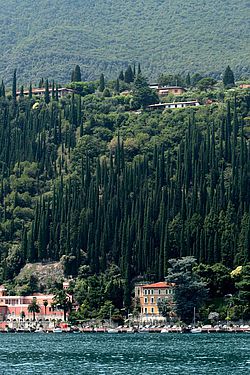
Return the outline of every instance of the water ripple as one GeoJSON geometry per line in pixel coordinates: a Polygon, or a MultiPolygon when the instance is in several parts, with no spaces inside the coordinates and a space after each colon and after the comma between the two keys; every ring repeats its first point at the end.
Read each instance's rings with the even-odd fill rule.
{"type": "Polygon", "coordinates": [[[51,375],[56,373],[62,375],[95,375],[99,374],[110,375],[189,375],[241,375],[249,372],[250,362],[250,335],[238,334],[214,334],[212,338],[205,335],[185,335],[171,334],[161,335],[157,334],[145,335],[141,334],[130,335],[120,334],[116,335],[100,334],[65,335],[7,334],[0,334],[0,375],[23,375],[28,374],[41,375],[51,375]]]}

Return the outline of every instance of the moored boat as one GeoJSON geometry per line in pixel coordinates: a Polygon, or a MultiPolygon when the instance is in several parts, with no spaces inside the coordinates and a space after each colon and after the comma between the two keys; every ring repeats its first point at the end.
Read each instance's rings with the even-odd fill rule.
{"type": "Polygon", "coordinates": [[[201,327],[195,328],[196,327],[193,328],[189,331],[193,334],[202,333],[202,328],[201,327]]]}
{"type": "Polygon", "coordinates": [[[119,330],[116,328],[109,328],[109,330],[108,328],[106,332],[109,333],[114,334],[115,333],[119,333],[119,330]]]}
{"type": "Polygon", "coordinates": [[[57,327],[53,329],[53,333],[62,333],[63,332],[61,328],[59,327],[57,327]]]}

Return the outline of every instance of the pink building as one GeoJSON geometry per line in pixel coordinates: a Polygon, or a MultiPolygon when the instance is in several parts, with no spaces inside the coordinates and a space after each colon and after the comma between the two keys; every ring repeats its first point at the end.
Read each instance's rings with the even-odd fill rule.
{"type": "Polygon", "coordinates": [[[239,87],[243,89],[245,89],[250,88],[250,84],[248,83],[243,83],[242,85],[241,83],[239,87]]]}
{"type": "MultiPolygon", "coordinates": [[[[54,294],[44,294],[38,293],[28,296],[8,296],[6,288],[0,284],[0,321],[13,320],[32,320],[33,314],[28,311],[28,307],[32,302],[35,297],[36,301],[40,308],[40,312],[36,314],[36,320],[48,320],[59,319],[63,320],[63,310],[56,306],[54,302],[54,294]]],[[[67,285],[64,285],[64,289],[67,289],[67,285]]],[[[72,300],[72,295],[68,297],[72,300]]]]}

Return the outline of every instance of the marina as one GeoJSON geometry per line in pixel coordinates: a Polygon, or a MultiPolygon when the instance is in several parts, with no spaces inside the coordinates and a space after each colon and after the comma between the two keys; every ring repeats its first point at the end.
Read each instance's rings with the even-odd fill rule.
{"type": "Polygon", "coordinates": [[[55,334],[77,333],[88,334],[94,333],[93,334],[103,333],[108,334],[135,334],[139,333],[164,334],[179,334],[181,333],[186,334],[193,333],[197,334],[198,333],[202,334],[207,333],[221,334],[226,333],[226,334],[233,333],[250,333],[250,325],[218,325],[216,326],[206,325],[195,328],[191,326],[183,327],[175,325],[171,326],[152,326],[148,325],[142,326],[136,326],[130,327],[126,326],[110,327],[78,326],[70,326],[63,324],[55,327],[50,327],[44,328],[41,326],[36,328],[32,326],[28,328],[11,328],[7,327],[0,330],[1,334],[15,333],[20,334],[27,333],[38,334],[42,333],[55,334]]]}

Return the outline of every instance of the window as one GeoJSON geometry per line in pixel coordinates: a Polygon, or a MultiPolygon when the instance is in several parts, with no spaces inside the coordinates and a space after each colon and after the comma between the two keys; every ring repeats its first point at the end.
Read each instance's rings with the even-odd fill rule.
{"type": "Polygon", "coordinates": [[[160,295],[161,294],[161,290],[158,290],[158,294],[160,295]]]}
{"type": "Polygon", "coordinates": [[[147,314],[148,313],[148,309],[146,307],[144,310],[145,314],[147,314]]]}
{"type": "Polygon", "coordinates": [[[154,293],[154,290],[151,290],[151,295],[155,294],[154,293]]]}
{"type": "Polygon", "coordinates": [[[160,301],[161,303],[161,298],[159,296],[157,299],[158,304],[160,301]]]}
{"type": "Polygon", "coordinates": [[[154,301],[154,297],[151,297],[151,302],[153,305],[154,301]]]}
{"type": "Polygon", "coordinates": [[[153,315],[154,311],[154,308],[151,308],[151,312],[153,315]]]}
{"type": "Polygon", "coordinates": [[[144,299],[144,303],[148,303],[148,298],[146,296],[144,299]]]}
{"type": "Polygon", "coordinates": [[[147,295],[147,290],[144,290],[144,294],[147,295]]]}

